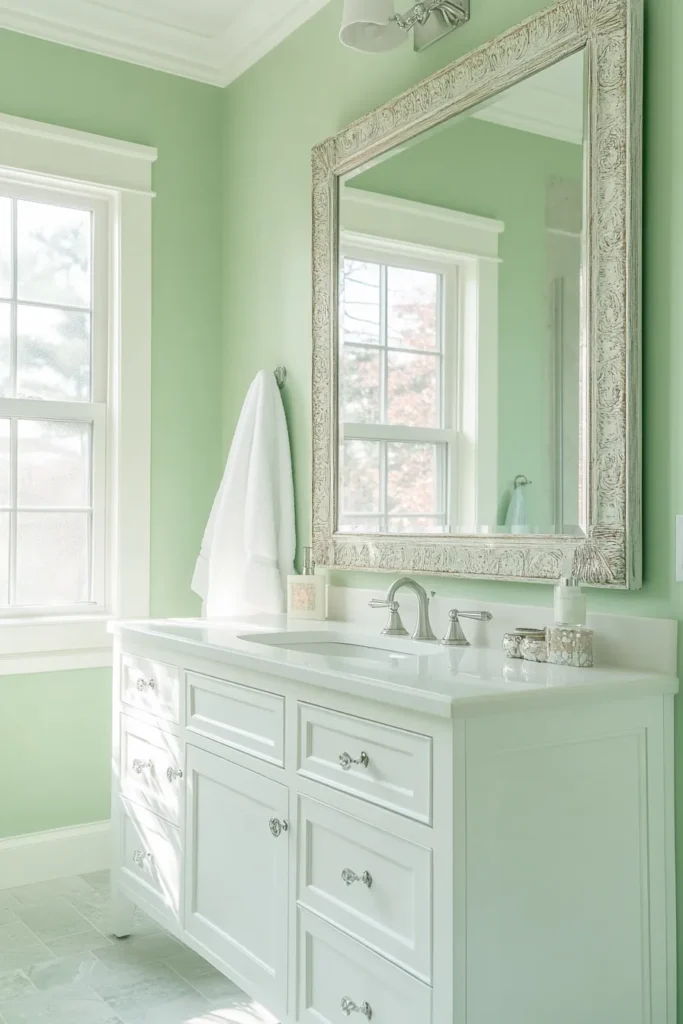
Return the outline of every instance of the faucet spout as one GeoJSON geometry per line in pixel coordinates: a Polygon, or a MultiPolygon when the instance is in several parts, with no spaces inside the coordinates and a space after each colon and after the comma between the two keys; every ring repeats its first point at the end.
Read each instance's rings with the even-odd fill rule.
{"type": "Polygon", "coordinates": [[[403,588],[409,589],[417,596],[418,604],[418,611],[416,627],[412,635],[414,640],[433,641],[437,639],[432,629],[429,617],[429,597],[425,589],[418,583],[410,577],[401,577],[390,586],[387,592],[386,601],[390,604],[394,602],[396,593],[403,588]]]}

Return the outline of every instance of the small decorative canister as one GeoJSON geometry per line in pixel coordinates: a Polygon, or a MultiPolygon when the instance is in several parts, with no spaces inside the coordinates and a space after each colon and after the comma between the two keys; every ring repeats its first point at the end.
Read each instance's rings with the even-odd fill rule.
{"type": "Polygon", "coordinates": [[[504,633],[503,642],[503,649],[507,658],[514,659],[521,659],[522,655],[520,650],[523,637],[521,633],[504,633]]]}
{"type": "Polygon", "coordinates": [[[532,635],[528,634],[523,637],[521,645],[521,655],[524,660],[541,663],[545,663],[548,659],[547,650],[548,652],[547,635],[545,630],[543,633],[532,635]]]}
{"type": "Polygon", "coordinates": [[[593,667],[593,631],[582,626],[558,625],[549,629],[548,642],[548,661],[552,664],[581,668],[593,667]]]}
{"type": "Polygon", "coordinates": [[[543,629],[520,627],[511,632],[504,634],[503,641],[503,649],[507,657],[513,659],[522,659],[523,655],[521,649],[523,640],[527,637],[539,639],[545,641],[545,630],[543,629]]]}

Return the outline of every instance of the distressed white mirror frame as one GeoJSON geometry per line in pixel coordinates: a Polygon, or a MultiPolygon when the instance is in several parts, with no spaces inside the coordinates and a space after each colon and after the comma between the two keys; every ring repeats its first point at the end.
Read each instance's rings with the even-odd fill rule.
{"type": "Polygon", "coordinates": [[[317,564],[340,569],[424,573],[499,580],[554,581],[562,572],[564,555],[572,552],[575,576],[586,583],[613,588],[638,588],[641,584],[641,507],[640,426],[642,42],[642,0],[563,0],[440,71],[313,149],[313,546],[317,564]],[[586,53],[588,118],[586,157],[586,301],[583,316],[589,354],[587,480],[588,515],[587,536],[527,535],[390,536],[337,533],[337,301],[338,297],[339,177],[426,130],[584,48],[586,53]]]}

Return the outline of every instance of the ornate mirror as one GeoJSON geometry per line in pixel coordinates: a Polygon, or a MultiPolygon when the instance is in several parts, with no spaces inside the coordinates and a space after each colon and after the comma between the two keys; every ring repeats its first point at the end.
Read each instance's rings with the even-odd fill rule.
{"type": "Polygon", "coordinates": [[[641,1],[633,0],[564,0],[448,67],[315,148],[313,155],[314,289],[313,424],[313,538],[317,564],[335,567],[537,581],[556,580],[570,556],[576,577],[591,584],[623,588],[640,586],[640,315],[641,1]]]}

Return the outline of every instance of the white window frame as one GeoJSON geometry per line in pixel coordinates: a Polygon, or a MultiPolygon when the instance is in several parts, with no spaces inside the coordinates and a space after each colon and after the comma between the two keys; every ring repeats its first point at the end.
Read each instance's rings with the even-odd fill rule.
{"type": "Polygon", "coordinates": [[[344,430],[345,436],[379,438],[379,431],[403,439],[419,440],[449,443],[449,505],[447,517],[460,533],[482,532],[473,525],[479,522],[496,522],[498,503],[498,319],[499,236],[505,229],[502,221],[343,186],[340,193],[340,259],[347,256],[413,267],[439,273],[444,277],[444,314],[445,357],[455,373],[444,373],[444,411],[450,418],[441,429],[351,425],[352,434],[344,430]]]}
{"type": "MultiPolygon", "coordinates": [[[[97,314],[107,318],[95,333],[109,342],[105,365],[99,364],[103,379],[93,384],[93,403],[83,403],[83,418],[98,417],[102,442],[106,436],[106,454],[93,452],[93,470],[99,464],[99,474],[93,482],[105,510],[97,527],[100,534],[96,542],[106,552],[94,581],[96,601],[85,610],[11,609],[0,612],[0,675],[71,668],[111,666],[112,646],[106,625],[111,618],[133,618],[149,616],[151,396],[151,170],[158,153],[155,149],[0,114],[0,182],[10,194],[43,195],[58,203],[60,193],[66,205],[79,203],[95,209],[106,230],[95,241],[95,257],[107,261],[107,297],[96,304],[97,314]]],[[[49,417],[49,402],[8,400],[16,417],[24,412],[49,417]]],[[[74,420],[76,403],[68,403],[69,417],[74,420]]]]}
{"type": "MultiPolygon", "coordinates": [[[[343,441],[356,440],[388,441],[445,445],[448,455],[445,461],[444,532],[450,532],[450,521],[456,500],[457,479],[453,469],[456,455],[458,424],[458,396],[451,384],[456,378],[460,340],[459,312],[462,286],[462,261],[446,251],[432,250],[425,246],[350,232],[342,231],[340,235],[340,260],[349,259],[436,274],[441,280],[438,317],[442,343],[441,354],[441,370],[438,381],[442,419],[440,427],[419,427],[378,423],[342,423],[343,441]]],[[[380,489],[386,492],[386,465],[383,465],[384,482],[380,489]]]]}

